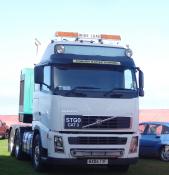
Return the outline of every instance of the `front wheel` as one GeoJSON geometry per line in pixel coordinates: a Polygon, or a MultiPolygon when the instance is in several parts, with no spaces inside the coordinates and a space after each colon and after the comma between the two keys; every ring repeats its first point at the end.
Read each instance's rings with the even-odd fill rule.
{"type": "Polygon", "coordinates": [[[169,146],[165,146],[161,148],[160,153],[160,159],[163,161],[169,161],[169,146]]]}
{"type": "Polygon", "coordinates": [[[32,159],[33,168],[37,171],[43,171],[44,169],[44,165],[42,161],[42,153],[41,155],[42,149],[40,135],[38,134],[36,134],[33,142],[33,146],[32,159]]]}

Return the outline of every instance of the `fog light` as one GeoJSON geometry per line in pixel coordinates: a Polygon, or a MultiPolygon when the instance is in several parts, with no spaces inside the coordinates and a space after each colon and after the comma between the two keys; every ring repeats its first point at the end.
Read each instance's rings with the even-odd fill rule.
{"type": "Polygon", "coordinates": [[[63,141],[62,137],[60,136],[54,136],[54,146],[55,152],[64,152],[63,141]]]}
{"type": "Polygon", "coordinates": [[[129,153],[136,153],[138,148],[138,136],[133,136],[135,137],[132,137],[129,150],[129,153]]]}

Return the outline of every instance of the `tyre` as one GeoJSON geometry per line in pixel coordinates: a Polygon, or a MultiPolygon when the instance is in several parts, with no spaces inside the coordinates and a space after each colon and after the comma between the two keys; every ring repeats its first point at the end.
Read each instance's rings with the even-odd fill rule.
{"type": "Polygon", "coordinates": [[[169,161],[169,148],[165,146],[161,148],[160,151],[160,159],[163,161],[169,161]]]}
{"type": "Polygon", "coordinates": [[[42,149],[40,135],[38,134],[36,134],[34,140],[33,139],[33,144],[32,148],[33,146],[32,155],[32,164],[35,171],[43,171],[44,169],[44,163],[42,161],[42,156],[41,152],[42,154],[42,149]]]}
{"type": "Polygon", "coordinates": [[[14,136],[12,132],[12,129],[9,133],[8,142],[8,150],[10,154],[10,156],[14,156],[15,148],[14,140],[14,136]]]}
{"type": "Polygon", "coordinates": [[[20,131],[17,129],[16,131],[14,143],[15,147],[14,153],[15,157],[19,160],[22,160],[23,158],[23,154],[24,154],[22,150],[22,140],[20,131]]]}

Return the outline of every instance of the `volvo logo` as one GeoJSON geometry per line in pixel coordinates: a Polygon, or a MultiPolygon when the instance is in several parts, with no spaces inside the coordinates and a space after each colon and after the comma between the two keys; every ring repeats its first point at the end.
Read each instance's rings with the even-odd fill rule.
{"type": "Polygon", "coordinates": [[[88,128],[96,125],[100,125],[98,126],[102,125],[102,123],[106,122],[115,118],[117,117],[107,117],[109,118],[101,119],[96,119],[94,123],[91,123],[82,127],[83,128],[88,128]]]}
{"type": "Polygon", "coordinates": [[[101,125],[103,121],[104,120],[98,119],[97,119],[95,123],[98,125],[101,125]]]}

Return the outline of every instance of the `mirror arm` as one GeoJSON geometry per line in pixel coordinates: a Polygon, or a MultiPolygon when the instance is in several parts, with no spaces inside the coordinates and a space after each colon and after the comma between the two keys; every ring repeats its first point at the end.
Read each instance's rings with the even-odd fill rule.
{"type": "Polygon", "coordinates": [[[142,70],[138,67],[136,67],[136,70],[140,71],[142,70]]]}
{"type": "Polygon", "coordinates": [[[48,86],[47,87],[48,89],[52,89],[50,88],[52,87],[43,82],[42,85],[48,86]]]}

